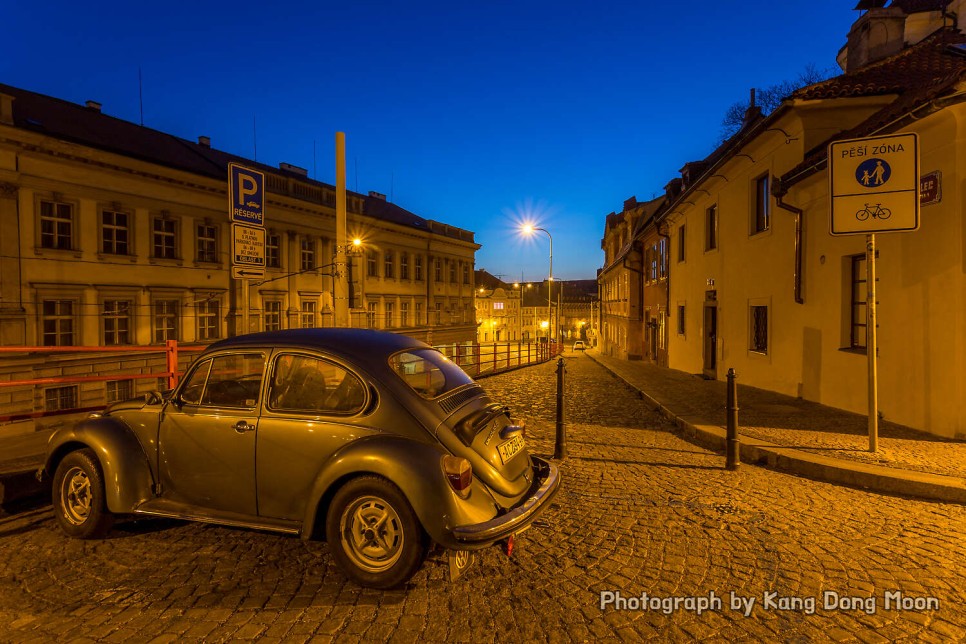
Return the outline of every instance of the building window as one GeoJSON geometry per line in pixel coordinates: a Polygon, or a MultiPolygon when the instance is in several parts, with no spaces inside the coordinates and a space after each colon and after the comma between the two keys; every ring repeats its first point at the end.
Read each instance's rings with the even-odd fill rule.
{"type": "Polygon", "coordinates": [[[367,251],[367,277],[377,277],[377,259],[375,251],[367,251]]]}
{"type": "Polygon", "coordinates": [[[391,328],[395,325],[393,323],[394,311],[394,302],[385,302],[385,324],[386,328],[391,328]]]}
{"type": "Polygon", "coordinates": [[[313,328],[317,326],[317,322],[318,302],[311,300],[303,300],[301,304],[300,322],[301,328],[313,328]]]}
{"type": "Polygon", "coordinates": [[[415,317],[414,324],[417,326],[423,323],[423,306],[421,302],[417,302],[415,305],[415,317]]]}
{"type": "Polygon", "coordinates": [[[130,301],[124,300],[104,300],[103,305],[104,344],[108,346],[115,345],[125,345],[131,343],[131,337],[132,305],[130,301]]]}
{"type": "Polygon", "coordinates": [[[76,385],[57,387],[49,388],[44,391],[45,405],[45,411],[49,412],[73,409],[77,409],[78,389],[76,385]]]}
{"type": "Polygon", "coordinates": [[[307,238],[302,238],[300,244],[300,271],[309,271],[315,269],[316,265],[315,256],[315,245],[314,240],[307,238]]]}
{"type": "Polygon", "coordinates": [[[448,262],[449,266],[449,283],[457,283],[457,268],[455,259],[448,262]]]}
{"type": "Polygon", "coordinates": [[[867,282],[866,255],[852,255],[850,263],[851,282],[850,295],[850,348],[866,351],[867,347],[867,282]]]}
{"type": "Polygon", "coordinates": [[[717,248],[717,239],[718,219],[717,206],[712,204],[706,211],[706,237],[705,250],[713,250],[717,248]]]}
{"type": "Polygon", "coordinates": [[[658,244],[655,243],[646,249],[645,254],[646,278],[648,282],[652,283],[658,281],[659,260],[658,244]]]}
{"type": "Polygon", "coordinates": [[[211,300],[197,303],[196,311],[198,334],[197,332],[198,340],[203,341],[216,339],[220,337],[219,313],[220,305],[218,301],[211,300]]]}
{"type": "Polygon", "coordinates": [[[267,331],[275,331],[281,329],[281,309],[282,303],[279,301],[266,301],[264,304],[264,329],[267,331]]]}
{"type": "Polygon", "coordinates": [[[177,255],[176,236],[176,223],[174,220],[162,218],[154,218],[152,225],[152,257],[160,259],[176,259],[177,255]]]}
{"type": "Polygon", "coordinates": [[[493,302],[492,305],[494,310],[498,310],[503,311],[504,309],[504,302],[493,302]]]}
{"type": "Polygon", "coordinates": [[[435,313],[434,324],[437,325],[441,324],[442,302],[435,302],[435,313]]]}
{"type": "Polygon", "coordinates": [[[768,230],[770,225],[770,211],[769,178],[766,174],[755,181],[755,201],[754,218],[752,230],[754,235],[768,230]]]}
{"type": "Polygon", "coordinates": [[[679,229],[678,242],[678,251],[677,260],[679,263],[685,261],[686,239],[686,229],[685,225],[681,225],[679,229]]]}
{"type": "Polygon", "coordinates": [[[750,350],[753,352],[766,354],[768,347],[768,306],[750,306],[751,327],[750,332],[750,350]]]}
{"type": "Polygon", "coordinates": [[[111,403],[128,400],[134,398],[134,380],[119,380],[117,381],[106,381],[106,402],[111,403]]]}
{"type": "Polygon", "coordinates": [[[394,258],[392,250],[385,250],[384,253],[384,278],[394,278],[394,258]]]}
{"type": "Polygon", "coordinates": [[[178,333],[180,304],[179,300],[156,300],[153,305],[154,331],[154,341],[158,343],[162,343],[168,340],[176,340],[180,337],[178,333]]]}
{"type": "Polygon", "coordinates": [[[686,330],[685,319],[686,321],[686,306],[680,303],[677,307],[677,333],[680,335],[684,335],[686,330]]]}
{"type": "Polygon", "coordinates": [[[464,263],[462,267],[462,277],[463,275],[462,284],[470,284],[469,275],[469,263],[464,263]]]}
{"type": "Polygon", "coordinates": [[[266,237],[266,266],[269,268],[281,268],[280,257],[280,242],[281,236],[278,234],[268,234],[266,237]]]}
{"type": "Polygon", "coordinates": [[[405,280],[409,280],[409,254],[406,252],[402,252],[400,256],[400,279],[405,280]]]}
{"type": "Polygon", "coordinates": [[[217,235],[215,226],[206,224],[199,224],[197,227],[197,262],[217,263],[217,235]]]}
{"type": "Polygon", "coordinates": [[[50,249],[69,250],[73,248],[73,204],[43,200],[40,203],[41,247],[50,249]]]}
{"type": "Polygon", "coordinates": [[[414,255],[414,279],[417,281],[423,281],[423,257],[420,255],[414,255]]]}
{"type": "Polygon", "coordinates": [[[376,302],[368,302],[367,305],[366,319],[367,323],[367,328],[376,328],[376,322],[377,306],[376,302]]]}
{"type": "Polygon", "coordinates": [[[107,210],[103,210],[101,214],[101,233],[102,239],[101,252],[105,254],[120,255],[128,255],[130,234],[129,225],[129,213],[107,210]]]}
{"type": "Polygon", "coordinates": [[[409,302],[400,302],[400,326],[404,327],[409,326],[409,302]]]}
{"type": "Polygon", "coordinates": [[[42,346],[69,346],[74,344],[74,302],[70,300],[44,300],[42,304],[42,346]]]}
{"type": "Polygon", "coordinates": [[[663,238],[658,242],[659,264],[659,279],[666,279],[668,275],[669,256],[668,247],[668,239],[663,238]]]}
{"type": "Polygon", "coordinates": [[[434,278],[436,282],[440,282],[442,279],[442,263],[440,258],[434,258],[434,278]]]}

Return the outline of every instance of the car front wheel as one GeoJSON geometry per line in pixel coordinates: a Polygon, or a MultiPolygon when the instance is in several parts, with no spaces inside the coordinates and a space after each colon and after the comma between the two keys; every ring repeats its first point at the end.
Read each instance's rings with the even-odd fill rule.
{"type": "Polygon", "coordinates": [[[368,587],[383,589],[396,587],[406,582],[421,566],[426,556],[427,538],[410,505],[400,490],[390,482],[377,477],[367,476],[354,479],[341,488],[334,497],[329,507],[326,524],[326,535],[330,550],[338,565],[355,582],[368,587]]]}
{"type": "Polygon", "coordinates": [[[103,475],[93,450],[83,449],[68,454],[57,467],[52,483],[52,502],[56,518],[64,532],[73,538],[94,539],[104,536],[112,528],[114,516],[106,509],[103,475]]]}

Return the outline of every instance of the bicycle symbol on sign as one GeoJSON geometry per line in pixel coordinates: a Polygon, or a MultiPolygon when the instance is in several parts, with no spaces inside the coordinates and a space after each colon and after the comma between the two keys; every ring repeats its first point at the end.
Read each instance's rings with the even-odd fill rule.
{"type": "Polygon", "coordinates": [[[860,210],[855,214],[858,221],[866,221],[870,216],[874,219],[879,219],[884,220],[889,218],[892,214],[890,209],[884,208],[878,203],[871,207],[867,202],[864,208],[860,210]]]}

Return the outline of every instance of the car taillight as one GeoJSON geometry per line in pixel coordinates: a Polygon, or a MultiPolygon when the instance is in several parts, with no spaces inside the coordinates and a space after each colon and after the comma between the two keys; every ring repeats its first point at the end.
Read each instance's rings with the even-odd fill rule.
{"type": "Polygon", "coordinates": [[[441,460],[441,466],[444,474],[448,482],[455,492],[462,498],[468,498],[473,478],[471,464],[467,459],[450,455],[444,455],[441,460]]]}

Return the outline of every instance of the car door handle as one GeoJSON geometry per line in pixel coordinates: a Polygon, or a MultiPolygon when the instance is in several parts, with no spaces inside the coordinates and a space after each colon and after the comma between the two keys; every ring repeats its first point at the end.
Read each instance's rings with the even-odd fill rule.
{"type": "Polygon", "coordinates": [[[236,432],[241,433],[252,431],[256,430],[256,426],[248,423],[244,420],[241,420],[234,424],[233,428],[236,432]]]}

